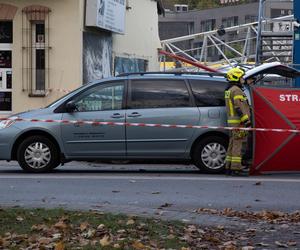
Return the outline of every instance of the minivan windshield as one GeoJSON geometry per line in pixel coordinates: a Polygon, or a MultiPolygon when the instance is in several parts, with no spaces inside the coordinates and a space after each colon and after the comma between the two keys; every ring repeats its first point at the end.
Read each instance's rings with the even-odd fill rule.
{"type": "Polygon", "coordinates": [[[70,92],[58,99],[53,102],[45,107],[46,108],[50,108],[56,106],[56,104],[60,102],[64,99],[68,99],[69,97],[70,96],[75,92],[79,91],[84,88],[88,86],[86,85],[84,85],[70,92]]]}

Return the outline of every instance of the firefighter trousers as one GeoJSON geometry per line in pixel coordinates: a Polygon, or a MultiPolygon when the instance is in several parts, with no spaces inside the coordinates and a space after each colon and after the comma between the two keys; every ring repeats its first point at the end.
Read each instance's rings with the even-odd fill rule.
{"type": "Polygon", "coordinates": [[[241,171],[243,167],[242,164],[242,155],[247,143],[248,132],[246,131],[231,131],[230,133],[230,137],[229,144],[226,157],[226,163],[225,167],[227,170],[240,171],[241,171]]]}

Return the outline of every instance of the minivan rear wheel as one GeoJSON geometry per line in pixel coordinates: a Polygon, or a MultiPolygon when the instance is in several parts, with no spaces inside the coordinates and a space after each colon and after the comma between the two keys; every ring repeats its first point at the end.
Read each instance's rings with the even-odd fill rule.
{"type": "Polygon", "coordinates": [[[32,136],[27,138],[22,142],[18,148],[17,153],[17,158],[18,162],[22,169],[28,172],[39,173],[47,172],[52,170],[57,167],[60,163],[59,156],[59,151],[55,145],[51,140],[46,137],[42,136],[32,136]]]}
{"type": "Polygon", "coordinates": [[[225,165],[226,151],[228,146],[228,142],[225,138],[218,136],[210,136],[203,139],[197,143],[192,153],[192,158],[195,165],[201,170],[207,173],[219,173],[223,172],[225,165]]]}

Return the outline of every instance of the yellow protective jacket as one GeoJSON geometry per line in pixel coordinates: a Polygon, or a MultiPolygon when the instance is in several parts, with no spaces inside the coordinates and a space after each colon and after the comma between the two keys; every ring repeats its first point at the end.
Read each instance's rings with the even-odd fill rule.
{"type": "Polygon", "coordinates": [[[225,99],[227,115],[227,120],[228,126],[233,127],[244,127],[244,123],[248,121],[250,121],[250,117],[251,113],[250,108],[247,97],[239,86],[233,84],[230,88],[225,91],[225,99]]]}

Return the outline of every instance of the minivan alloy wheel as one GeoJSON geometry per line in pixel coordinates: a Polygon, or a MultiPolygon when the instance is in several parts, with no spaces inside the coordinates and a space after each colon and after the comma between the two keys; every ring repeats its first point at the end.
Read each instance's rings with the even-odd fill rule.
{"type": "Polygon", "coordinates": [[[206,145],[203,149],[201,153],[201,158],[205,166],[210,169],[218,169],[223,166],[225,161],[226,155],[226,150],[224,146],[216,142],[214,143],[210,143],[206,145]]]}
{"type": "Polygon", "coordinates": [[[60,162],[60,151],[58,146],[55,141],[42,135],[36,135],[34,136],[30,136],[26,138],[18,145],[17,152],[17,158],[18,162],[23,169],[28,172],[41,173],[50,171],[59,166],[60,162]]]}
{"type": "Polygon", "coordinates": [[[27,164],[31,167],[35,169],[43,168],[47,166],[51,160],[51,153],[50,149],[46,144],[39,142],[35,142],[27,147],[25,151],[24,157],[27,164]]]}
{"type": "Polygon", "coordinates": [[[205,172],[214,174],[218,173],[222,173],[225,167],[226,152],[228,145],[228,138],[222,135],[221,136],[217,135],[209,135],[209,136],[202,138],[197,143],[193,148],[191,155],[193,162],[200,170],[205,172]]]}

